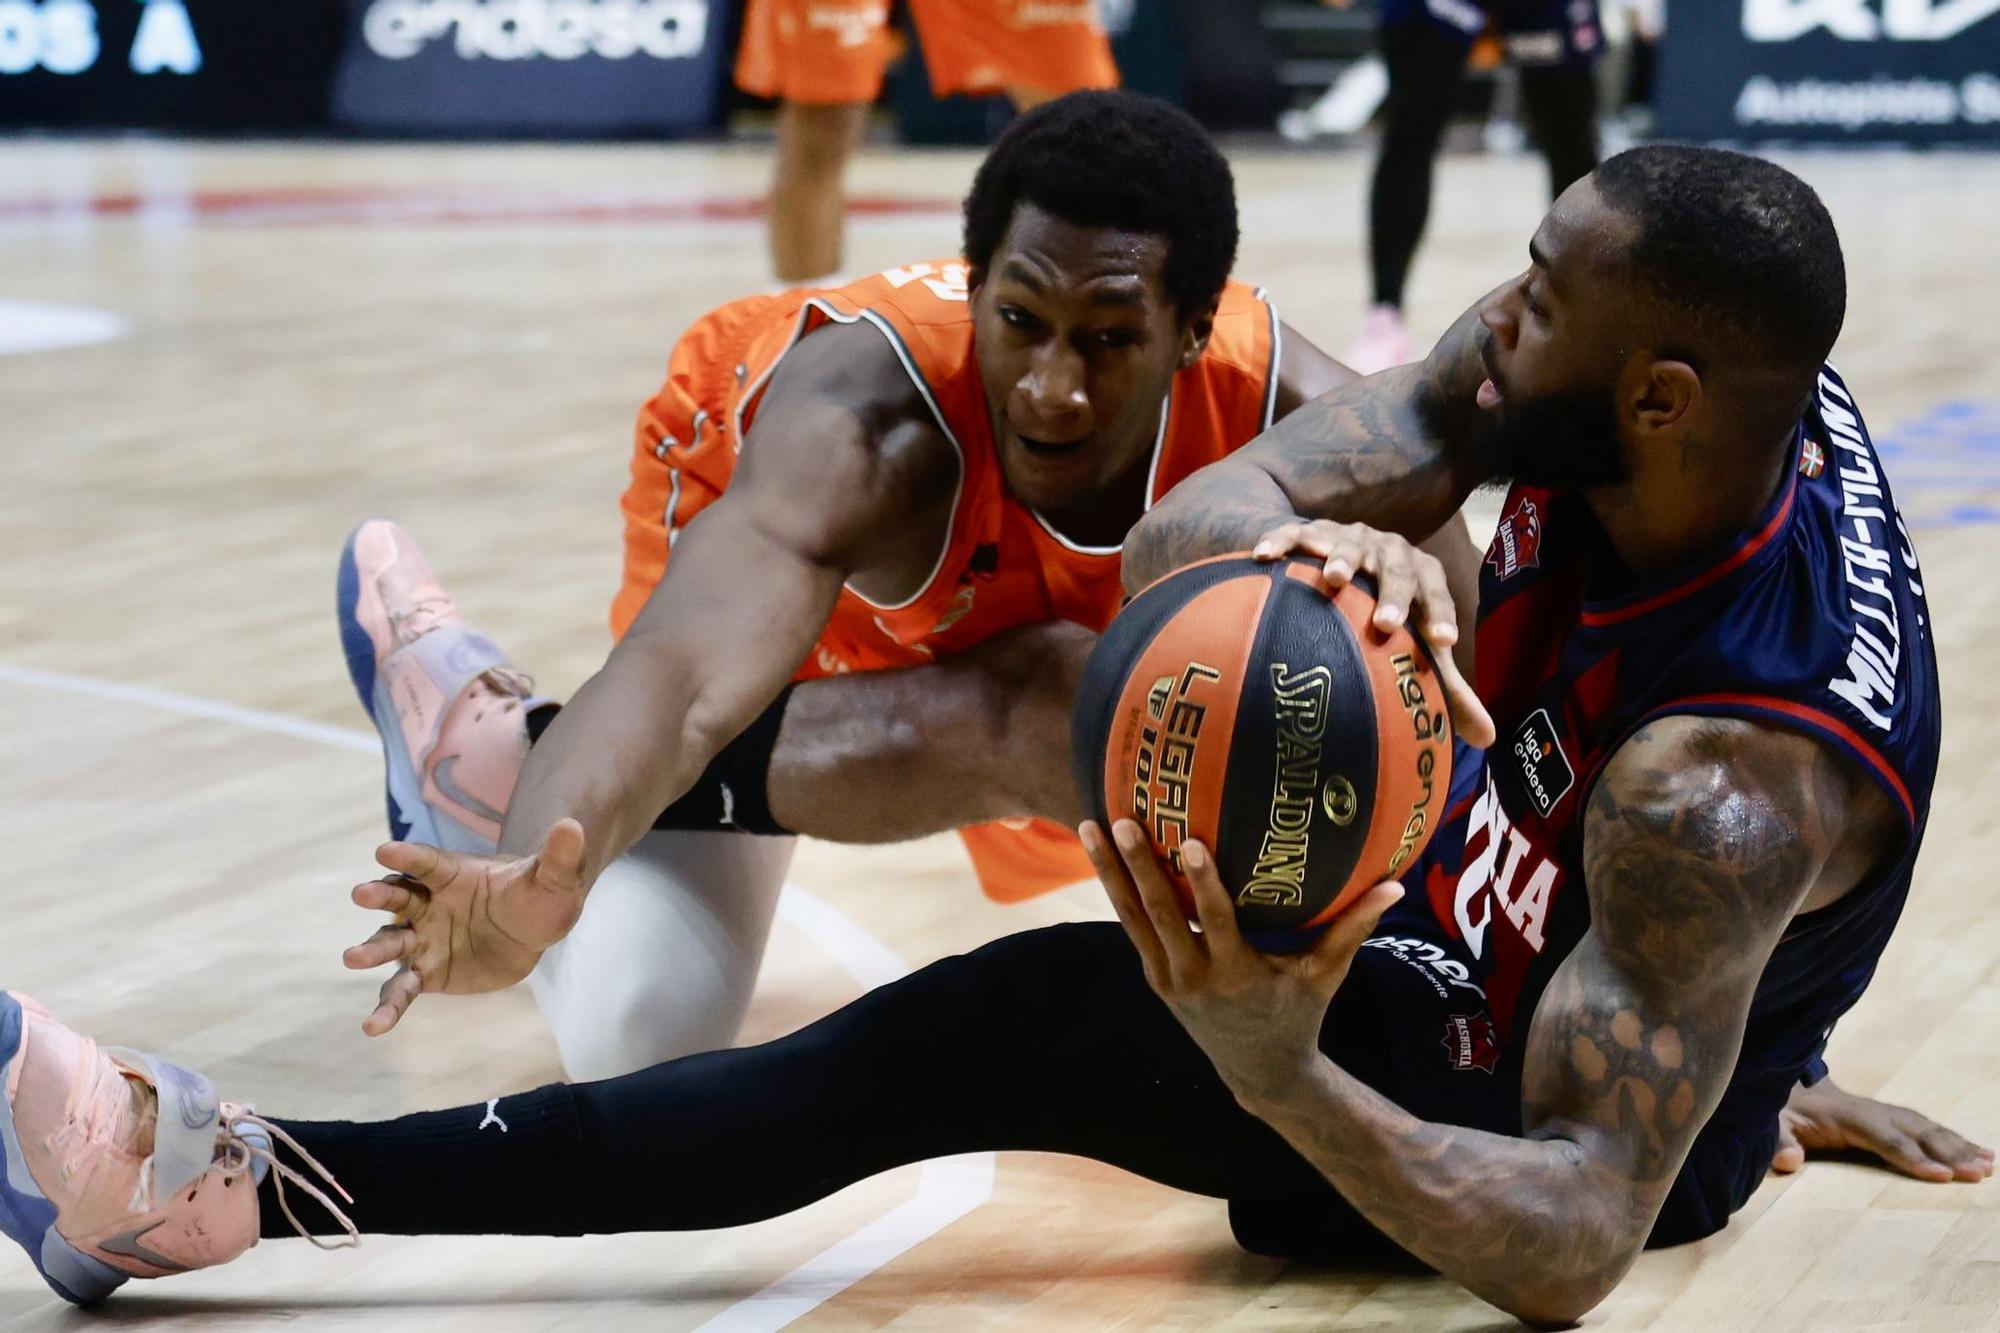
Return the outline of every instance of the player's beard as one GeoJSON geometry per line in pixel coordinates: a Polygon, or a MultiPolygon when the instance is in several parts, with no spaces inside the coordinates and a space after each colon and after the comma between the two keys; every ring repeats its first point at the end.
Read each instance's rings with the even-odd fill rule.
{"type": "Polygon", "coordinates": [[[1498,410],[1484,417],[1486,443],[1500,476],[1511,482],[1562,489],[1586,489],[1618,485],[1629,479],[1629,469],[1619,444],[1616,413],[1610,388],[1561,391],[1523,398],[1506,397],[1498,410]]]}

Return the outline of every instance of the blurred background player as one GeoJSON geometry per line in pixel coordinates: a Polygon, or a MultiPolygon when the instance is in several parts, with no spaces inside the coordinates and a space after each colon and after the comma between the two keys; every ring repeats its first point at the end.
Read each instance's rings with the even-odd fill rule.
{"type": "Polygon", "coordinates": [[[1551,200],[1597,163],[1596,90],[1592,66],[1603,46],[1596,0],[1380,0],[1380,52],[1388,74],[1388,88],[1368,214],[1372,302],[1359,337],[1345,356],[1349,365],[1366,375],[1416,358],[1402,315],[1405,281],[1428,219],[1434,161],[1458,100],[1469,58],[1484,34],[1496,36],[1501,56],[1518,67],[1521,106],[1531,137],[1548,162],[1551,200]]]}
{"type": "MultiPolygon", "coordinates": [[[[832,275],[840,268],[844,246],[844,177],[889,65],[902,53],[904,38],[891,27],[889,0],[748,0],[734,80],[743,91],[779,100],[777,165],[770,200],[769,239],[775,277],[784,283],[799,283],[832,275]]],[[[1094,0],[909,0],[908,9],[922,46],[936,96],[1005,94],[1024,111],[1071,90],[1117,87],[1118,73],[1094,0]]]]}

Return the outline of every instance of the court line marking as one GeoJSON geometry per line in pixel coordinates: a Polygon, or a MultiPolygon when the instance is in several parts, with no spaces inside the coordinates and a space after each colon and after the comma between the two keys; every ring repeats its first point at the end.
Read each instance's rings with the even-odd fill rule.
{"type": "Polygon", "coordinates": [[[90,346],[129,337],[135,329],[130,321],[114,312],[77,304],[0,300],[0,356],[29,354],[43,351],[90,346]]]}
{"type": "MultiPolygon", "coordinates": [[[[979,1153],[922,1162],[916,1195],[700,1325],[702,1333],[754,1333],[786,1327],[991,1199],[995,1170],[994,1153],[979,1153]]],[[[143,707],[372,755],[380,752],[376,735],[156,688],[58,672],[42,671],[0,662],[0,682],[143,707]]],[[[788,882],[783,887],[777,915],[806,934],[867,990],[908,975],[909,969],[893,951],[828,902],[788,882]]]]}
{"type": "MultiPolygon", "coordinates": [[[[50,221],[74,225],[80,221],[135,219],[150,226],[181,227],[205,223],[236,227],[569,224],[743,224],[761,221],[769,212],[765,194],[692,195],[628,187],[573,188],[556,195],[499,187],[463,186],[366,187],[215,191],[166,190],[95,195],[32,195],[0,198],[0,223],[50,221]]],[[[846,214],[857,219],[920,219],[959,214],[957,198],[857,194],[846,198],[846,214]]]]}

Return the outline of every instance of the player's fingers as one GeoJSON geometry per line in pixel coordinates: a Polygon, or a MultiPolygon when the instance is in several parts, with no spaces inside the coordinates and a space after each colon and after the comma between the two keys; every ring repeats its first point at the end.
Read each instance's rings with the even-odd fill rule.
{"type": "Polygon", "coordinates": [[[1479,696],[1460,671],[1453,655],[1447,648],[1432,654],[1439,678],[1456,732],[1469,745],[1483,749],[1492,746],[1497,738],[1497,727],[1479,696]]]}
{"type": "Polygon", "coordinates": [[[567,817],[558,821],[546,833],[537,856],[536,880],[548,887],[574,891],[582,887],[586,842],[582,826],[576,819],[567,817]]]}
{"type": "Polygon", "coordinates": [[[1789,1116],[1781,1112],[1779,1122],[1777,1147],[1770,1169],[1782,1174],[1790,1174],[1800,1169],[1805,1163],[1806,1153],[1795,1132],[1789,1116]]]}
{"type": "Polygon", "coordinates": [[[1247,948],[1235,916],[1233,900],[1221,880],[1213,858],[1204,845],[1195,840],[1181,845],[1182,863],[1190,883],[1203,936],[1212,957],[1230,957],[1247,948]]]}
{"type": "Polygon", "coordinates": [[[1343,526],[1320,520],[1297,520],[1272,529],[1259,538],[1251,552],[1259,560],[1273,560],[1292,554],[1326,557],[1341,539],[1344,531],[1343,526]]]}
{"type": "Polygon", "coordinates": [[[1268,561],[1277,559],[1299,549],[1310,525],[1302,522],[1289,522],[1273,528],[1261,535],[1253,545],[1252,554],[1256,559],[1268,561]]]}
{"type": "Polygon", "coordinates": [[[413,957],[416,945],[416,933],[406,926],[391,923],[380,928],[367,940],[344,951],[343,962],[350,970],[366,970],[392,962],[405,961],[413,957]]]}
{"type": "Polygon", "coordinates": [[[1166,960],[1159,939],[1124,867],[1100,827],[1093,821],[1085,821],[1078,828],[1079,837],[1118,917],[1139,956],[1149,984],[1159,991],[1168,980],[1166,960]]]}
{"type": "Polygon", "coordinates": [[[383,983],[378,993],[378,1005],[363,1023],[364,1034],[372,1037],[382,1035],[392,1029],[398,1023],[421,992],[421,977],[411,966],[405,964],[383,983]]]}
{"type": "Polygon", "coordinates": [[[1326,546],[1321,574],[1331,590],[1336,590],[1352,581],[1357,572],[1373,569],[1367,548],[1353,528],[1337,528],[1326,546]]]}
{"type": "Polygon", "coordinates": [[[458,854],[442,852],[437,848],[418,843],[390,842],[377,848],[376,861],[385,868],[413,879],[434,890],[447,887],[459,872],[458,854]]]}
{"type": "Polygon", "coordinates": [[[1418,579],[1412,558],[1414,551],[1399,539],[1385,538],[1377,542],[1366,558],[1366,565],[1376,577],[1376,608],[1370,620],[1378,632],[1388,634],[1404,624],[1418,592],[1418,579]]]}
{"type": "Polygon", "coordinates": [[[1931,1158],[1917,1140],[1899,1130],[1891,1129],[1881,1134],[1877,1140],[1876,1151],[1890,1165],[1914,1178],[1941,1182],[1951,1180],[1954,1174],[1953,1167],[1931,1158]]]}
{"type": "Polygon", "coordinates": [[[1986,1179],[1993,1171],[1993,1159],[1990,1151],[1982,1148],[1942,1125],[1932,1124],[1915,1136],[1928,1158],[1951,1169],[1955,1179],[1974,1181],[1986,1179]]]}
{"type": "Polygon", "coordinates": [[[1344,978],[1357,952],[1374,932],[1383,914],[1404,896],[1403,886],[1395,881],[1385,881],[1376,885],[1336,917],[1307,954],[1307,973],[1329,997],[1344,978]]]}
{"type": "Polygon", "coordinates": [[[1426,553],[1418,551],[1414,563],[1418,587],[1412,607],[1412,619],[1426,639],[1435,647],[1449,648],[1458,642],[1459,634],[1456,611],[1442,563],[1426,553]]]}
{"type": "Polygon", "coordinates": [[[367,909],[386,911],[399,916],[408,916],[428,905],[428,895],[419,884],[393,876],[359,885],[352,890],[351,898],[356,905],[367,909]]]}
{"type": "Polygon", "coordinates": [[[1132,820],[1115,821],[1111,834],[1152,928],[1158,938],[1172,981],[1178,985],[1198,976],[1203,958],[1202,946],[1191,929],[1178,898],[1140,826],[1132,820]]]}

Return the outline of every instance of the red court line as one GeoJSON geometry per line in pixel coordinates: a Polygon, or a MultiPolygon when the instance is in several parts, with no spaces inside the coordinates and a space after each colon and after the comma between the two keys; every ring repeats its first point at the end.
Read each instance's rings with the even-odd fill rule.
{"type": "MultiPolygon", "coordinates": [[[[475,188],[306,188],[0,199],[0,222],[74,219],[80,216],[257,227],[560,224],[586,225],[690,222],[754,222],[769,212],[763,196],[671,196],[621,189],[563,194],[475,188]]],[[[956,215],[960,206],[956,200],[857,195],[847,201],[849,215],[876,217],[956,215]]]]}

